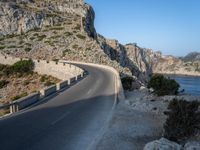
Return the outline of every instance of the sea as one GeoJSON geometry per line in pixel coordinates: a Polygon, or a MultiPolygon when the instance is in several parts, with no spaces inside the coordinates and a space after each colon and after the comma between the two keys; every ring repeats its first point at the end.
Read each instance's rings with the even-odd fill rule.
{"type": "Polygon", "coordinates": [[[195,96],[200,96],[200,77],[190,76],[173,75],[172,75],[168,76],[172,79],[175,79],[180,85],[180,90],[181,92],[184,88],[184,92],[182,93],[195,96]]]}

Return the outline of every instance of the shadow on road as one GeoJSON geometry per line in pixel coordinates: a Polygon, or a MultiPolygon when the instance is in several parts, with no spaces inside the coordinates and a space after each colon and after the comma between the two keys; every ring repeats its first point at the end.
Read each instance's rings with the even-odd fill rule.
{"type": "Polygon", "coordinates": [[[44,103],[31,109],[0,120],[0,134],[1,148],[5,150],[9,150],[18,149],[23,150],[32,149],[36,150],[50,149],[61,150],[65,149],[70,150],[83,149],[87,148],[95,137],[100,131],[111,111],[113,104],[113,99],[114,95],[106,96],[99,96],[87,99],[80,99],[75,102],[70,103],[67,100],[58,102],[59,103],[55,105],[50,103],[44,103]]]}

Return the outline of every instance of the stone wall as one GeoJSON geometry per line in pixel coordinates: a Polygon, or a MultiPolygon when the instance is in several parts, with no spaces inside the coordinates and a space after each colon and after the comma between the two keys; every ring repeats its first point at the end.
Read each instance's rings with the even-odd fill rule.
{"type": "MultiPolygon", "coordinates": [[[[37,60],[33,60],[33,61],[35,65],[34,72],[37,72],[39,74],[43,74],[50,75],[62,80],[68,80],[73,77],[75,77],[84,72],[83,69],[80,68],[70,64],[55,62],[55,61],[37,60]]],[[[11,65],[15,63],[16,62],[21,60],[20,58],[16,58],[11,56],[0,54],[0,64],[11,65]]]]}

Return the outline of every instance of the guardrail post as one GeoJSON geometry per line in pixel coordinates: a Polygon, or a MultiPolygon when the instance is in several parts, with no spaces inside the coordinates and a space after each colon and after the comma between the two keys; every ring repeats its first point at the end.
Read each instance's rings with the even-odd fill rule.
{"type": "Polygon", "coordinates": [[[19,108],[17,103],[11,103],[10,108],[10,113],[14,113],[19,111],[19,108]]]}
{"type": "Polygon", "coordinates": [[[11,103],[10,108],[10,113],[13,113],[13,105],[11,103]]]}

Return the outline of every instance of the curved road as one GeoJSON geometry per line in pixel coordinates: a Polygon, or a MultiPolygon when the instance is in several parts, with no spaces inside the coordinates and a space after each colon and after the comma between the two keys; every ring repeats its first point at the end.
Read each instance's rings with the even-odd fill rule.
{"type": "Polygon", "coordinates": [[[115,81],[115,76],[110,71],[83,65],[79,65],[90,73],[82,80],[68,89],[56,95],[48,101],[47,100],[36,106],[5,118],[0,119],[0,149],[3,150],[87,150],[91,145],[95,138],[99,133],[104,125],[110,113],[114,102],[115,94],[115,89],[114,85],[115,81]]]}

